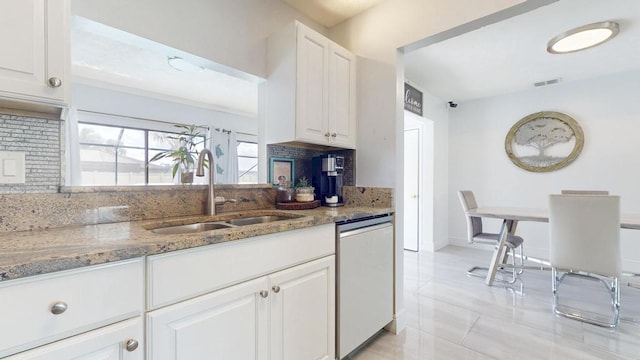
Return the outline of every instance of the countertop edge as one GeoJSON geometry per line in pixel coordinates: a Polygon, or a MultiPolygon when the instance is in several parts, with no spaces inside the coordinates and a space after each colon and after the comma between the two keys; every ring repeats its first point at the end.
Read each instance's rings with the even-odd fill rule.
{"type": "Polygon", "coordinates": [[[125,260],[144,256],[153,255],[203,246],[218,244],[265,235],[371,216],[395,213],[393,208],[355,207],[345,207],[337,209],[320,208],[312,210],[255,210],[250,213],[287,213],[303,216],[297,218],[264,224],[249,225],[235,228],[180,235],[153,235],[148,229],[162,225],[169,221],[186,223],[205,216],[190,216],[167,219],[147,220],[71,227],[46,230],[5,233],[0,244],[0,284],[4,281],[17,279],[125,260]]]}

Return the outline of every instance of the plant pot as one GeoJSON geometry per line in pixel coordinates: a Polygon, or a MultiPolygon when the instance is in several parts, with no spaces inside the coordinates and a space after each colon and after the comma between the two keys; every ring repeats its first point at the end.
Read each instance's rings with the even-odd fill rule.
{"type": "Polygon", "coordinates": [[[315,194],[314,193],[314,187],[299,187],[301,188],[296,188],[296,201],[299,202],[309,202],[314,201],[315,194]]]}
{"type": "Polygon", "coordinates": [[[193,183],[194,179],[194,172],[192,171],[188,171],[190,172],[182,172],[181,175],[181,183],[184,184],[189,184],[193,183]]]}

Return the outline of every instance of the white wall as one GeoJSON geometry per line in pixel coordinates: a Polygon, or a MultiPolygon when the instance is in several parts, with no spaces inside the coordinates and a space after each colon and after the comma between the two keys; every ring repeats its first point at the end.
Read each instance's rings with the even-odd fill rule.
{"type": "Polygon", "coordinates": [[[388,105],[390,98],[395,104],[396,90],[396,68],[385,63],[365,58],[357,57],[357,119],[356,181],[358,186],[394,187],[397,168],[396,167],[396,131],[395,114],[396,108],[388,105]]]}
{"type": "Polygon", "coordinates": [[[187,52],[235,69],[266,78],[266,36],[296,19],[300,20],[317,31],[327,35],[327,29],[278,0],[191,0],[169,1],[145,0],[71,0],[72,14],[81,16],[187,52]]]}
{"type": "Polygon", "coordinates": [[[433,160],[433,174],[430,174],[433,180],[433,211],[433,242],[432,246],[429,250],[434,251],[448,245],[448,225],[448,193],[449,185],[448,176],[449,156],[448,152],[449,146],[449,119],[448,106],[446,102],[424,91],[423,96],[423,116],[433,123],[433,150],[432,154],[433,160]]]}
{"type": "MultiPolygon", "coordinates": [[[[602,189],[621,196],[621,212],[640,213],[640,193],[637,188],[640,181],[640,154],[638,146],[640,103],[637,98],[640,93],[640,70],[596,79],[548,86],[518,93],[495,97],[459,104],[458,108],[450,110],[449,149],[449,232],[452,243],[465,244],[465,223],[455,190],[472,189],[480,205],[497,205],[547,208],[548,194],[557,193],[562,189],[602,189]],[[505,137],[512,125],[528,114],[544,110],[564,112],[574,118],[584,130],[585,142],[583,151],[573,163],[562,169],[548,173],[533,173],[518,168],[508,158],[504,149],[505,137]]],[[[525,249],[528,254],[548,258],[548,225],[543,223],[521,222],[517,232],[525,238],[525,249]]],[[[640,231],[622,230],[622,249],[625,268],[640,271],[640,231]]],[[[499,225],[497,221],[492,221],[488,230],[497,230],[499,225]]]]}

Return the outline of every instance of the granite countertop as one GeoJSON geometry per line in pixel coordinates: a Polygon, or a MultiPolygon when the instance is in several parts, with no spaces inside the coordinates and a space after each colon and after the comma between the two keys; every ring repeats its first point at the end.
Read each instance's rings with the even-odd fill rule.
{"type": "Polygon", "coordinates": [[[80,226],[72,226],[47,230],[8,232],[2,233],[0,244],[0,281],[13,279],[88,266],[207,245],[220,243],[263,235],[370,216],[392,213],[393,208],[367,207],[345,207],[336,208],[321,207],[310,210],[257,210],[241,212],[225,213],[213,217],[203,215],[80,226]],[[155,234],[150,229],[172,225],[179,225],[207,221],[222,221],[238,216],[255,216],[281,213],[302,216],[288,220],[194,233],[177,235],[155,234]]]}

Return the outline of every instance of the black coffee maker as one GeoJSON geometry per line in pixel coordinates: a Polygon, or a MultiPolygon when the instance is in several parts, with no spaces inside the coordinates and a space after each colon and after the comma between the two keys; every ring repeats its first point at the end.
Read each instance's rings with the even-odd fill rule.
{"type": "Polygon", "coordinates": [[[316,199],[320,199],[323,206],[336,207],[344,205],[342,194],[344,163],[344,157],[330,154],[312,158],[312,183],[315,189],[316,199]]]}

